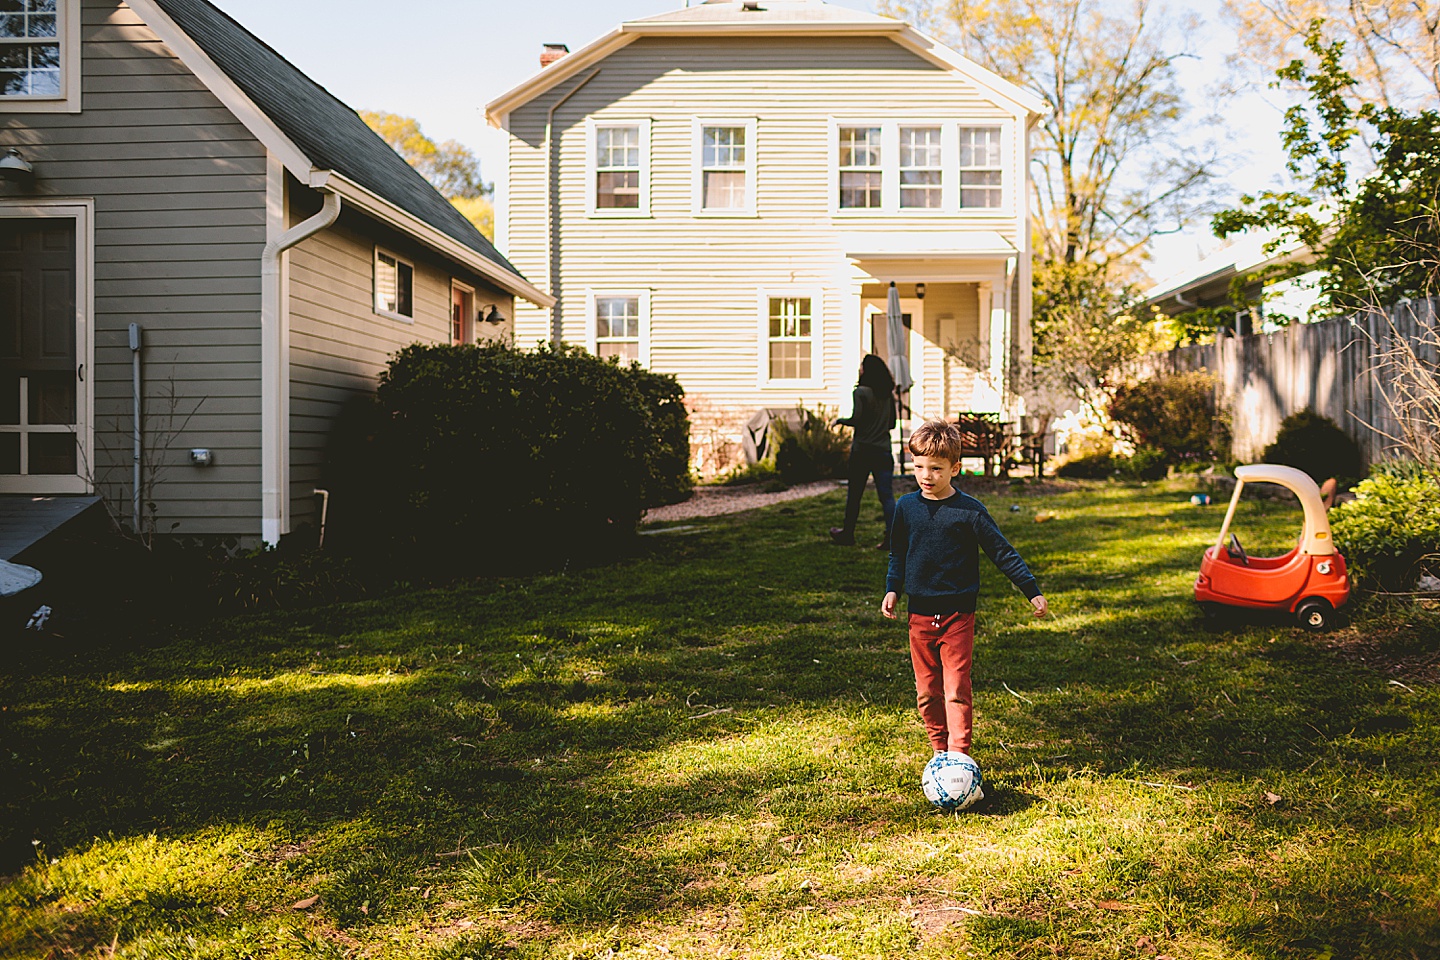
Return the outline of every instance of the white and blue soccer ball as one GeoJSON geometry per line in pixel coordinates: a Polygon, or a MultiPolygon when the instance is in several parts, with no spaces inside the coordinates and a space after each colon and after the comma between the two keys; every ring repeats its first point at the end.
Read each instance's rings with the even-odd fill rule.
{"type": "Polygon", "coordinates": [[[978,764],[969,756],[961,751],[937,752],[924,769],[921,780],[922,789],[926,796],[935,806],[947,811],[958,811],[966,809],[978,801],[984,799],[982,772],[978,764]]]}

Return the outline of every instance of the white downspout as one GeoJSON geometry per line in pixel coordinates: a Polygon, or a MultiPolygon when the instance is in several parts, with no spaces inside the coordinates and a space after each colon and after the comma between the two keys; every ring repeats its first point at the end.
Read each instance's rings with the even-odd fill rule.
{"type": "Polygon", "coordinates": [[[322,210],[267,242],[261,256],[262,290],[261,319],[261,402],[262,538],[267,545],[277,545],[287,526],[289,498],[288,484],[289,470],[287,442],[289,405],[288,329],[282,285],[282,257],[285,251],[335,222],[340,213],[342,201],[338,193],[321,186],[324,199],[322,210]]]}

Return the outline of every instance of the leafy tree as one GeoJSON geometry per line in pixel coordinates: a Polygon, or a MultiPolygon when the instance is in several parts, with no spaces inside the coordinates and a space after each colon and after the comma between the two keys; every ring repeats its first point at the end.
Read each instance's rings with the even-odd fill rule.
{"type": "Polygon", "coordinates": [[[1236,28],[1237,50],[1231,60],[1250,73],[1267,77],[1279,58],[1304,57],[1311,24],[1318,19],[1331,24],[1343,38],[1348,52],[1342,65],[1355,80],[1354,92],[1362,102],[1398,107],[1440,99],[1440,13],[1434,5],[1411,0],[1224,0],[1224,15],[1236,28]]]}
{"type": "Polygon", "coordinates": [[[1034,282],[1035,386],[1059,389],[1076,398],[1098,420],[1103,420],[1120,365],[1159,345],[1155,322],[1129,308],[1139,298],[1132,282],[1140,249],[1154,236],[1205,203],[1215,170],[1214,158],[1180,141],[1188,109],[1174,70],[1192,21],[1171,15],[1160,0],[1129,0],[1123,11],[1098,0],[883,0],[879,8],[942,38],[979,63],[1037,96],[1047,105],[1038,122],[1032,177],[1037,237],[1034,282]]]}
{"type": "Polygon", "coordinates": [[[1116,284],[1102,265],[1087,261],[1072,262],[1040,261],[1035,270],[1035,312],[1034,386],[1047,390],[1057,389],[1077,399],[1095,422],[1103,422],[1118,385],[1117,371],[1144,354],[1164,347],[1163,328],[1134,307],[1140,296],[1136,286],[1116,284]]]}
{"type": "Polygon", "coordinates": [[[1180,222],[1202,197],[1214,174],[1214,159],[1179,141],[1187,114],[1186,101],[1175,76],[1175,61],[1186,55],[1181,44],[1192,21],[1174,16],[1157,0],[1131,0],[1123,12],[1094,0],[885,0],[880,7],[944,38],[973,59],[1042,99],[1048,108],[1039,121],[1033,182],[1041,235],[1040,254],[1045,260],[1109,262],[1137,252],[1160,228],[1180,222]]]}
{"type": "MultiPolygon", "coordinates": [[[[1321,290],[1332,310],[1345,311],[1369,305],[1387,305],[1403,297],[1421,297],[1433,294],[1440,233],[1440,113],[1432,109],[1411,115],[1397,108],[1359,101],[1354,79],[1344,67],[1344,40],[1325,41],[1322,21],[1312,23],[1304,43],[1315,65],[1296,58],[1277,72],[1278,80],[1292,82],[1307,91],[1307,100],[1288,108],[1282,133],[1289,173],[1304,187],[1291,190],[1268,190],[1241,196],[1239,208],[1217,214],[1212,225],[1220,237],[1255,228],[1274,230],[1277,238],[1266,246],[1271,251],[1296,240],[1314,250],[1322,273],[1321,290]],[[1368,149],[1374,164],[1373,172],[1357,181],[1351,170],[1356,153],[1368,149]]],[[[1310,267],[1295,265],[1272,272],[1272,279],[1310,267]]]]}
{"type": "Polygon", "coordinates": [[[468,147],[454,140],[437,143],[425,135],[415,119],[401,115],[374,111],[360,111],[361,118],[404,159],[419,172],[487,237],[493,238],[493,206],[488,198],[494,188],[482,180],[478,159],[468,147]]]}

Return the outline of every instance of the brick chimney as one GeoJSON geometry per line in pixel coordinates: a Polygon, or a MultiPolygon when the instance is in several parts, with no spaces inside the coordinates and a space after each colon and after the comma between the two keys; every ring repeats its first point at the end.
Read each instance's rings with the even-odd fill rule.
{"type": "Polygon", "coordinates": [[[562,43],[544,43],[540,58],[540,64],[542,68],[547,67],[557,61],[568,55],[570,51],[567,45],[562,43]]]}

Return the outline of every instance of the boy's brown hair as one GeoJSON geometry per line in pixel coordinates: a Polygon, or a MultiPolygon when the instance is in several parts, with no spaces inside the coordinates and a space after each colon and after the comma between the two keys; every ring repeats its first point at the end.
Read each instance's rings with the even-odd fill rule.
{"type": "Polygon", "coordinates": [[[928,420],[912,434],[908,444],[911,455],[944,458],[952,463],[957,463],[961,460],[962,446],[962,436],[956,424],[941,420],[928,420]]]}

